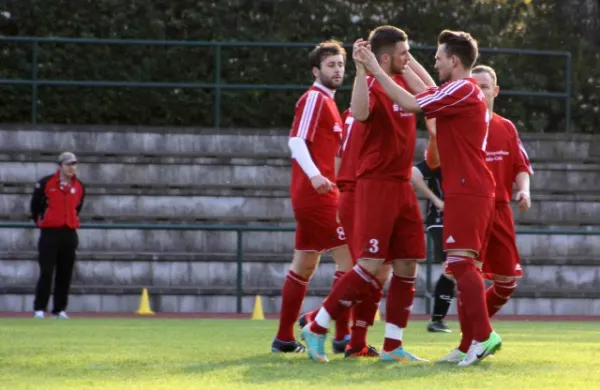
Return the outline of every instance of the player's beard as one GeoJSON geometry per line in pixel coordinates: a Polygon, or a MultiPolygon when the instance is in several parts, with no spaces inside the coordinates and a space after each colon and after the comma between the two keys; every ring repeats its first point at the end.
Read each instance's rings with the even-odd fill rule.
{"type": "Polygon", "coordinates": [[[341,85],[343,81],[343,77],[339,77],[339,81],[334,79],[334,77],[329,78],[324,76],[324,75],[319,76],[319,80],[321,84],[329,89],[333,90],[337,90],[341,85]]]}
{"type": "Polygon", "coordinates": [[[444,73],[440,71],[438,71],[438,77],[441,84],[445,83],[451,80],[451,74],[449,73],[444,73]]]}
{"type": "Polygon", "coordinates": [[[408,67],[408,63],[406,60],[403,64],[401,61],[395,61],[393,57],[392,56],[390,66],[392,74],[396,74],[399,75],[403,74],[407,67],[408,67]]]}

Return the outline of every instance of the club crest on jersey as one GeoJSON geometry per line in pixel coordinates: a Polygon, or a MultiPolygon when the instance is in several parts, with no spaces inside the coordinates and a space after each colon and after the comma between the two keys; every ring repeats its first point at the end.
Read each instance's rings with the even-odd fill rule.
{"type": "Polygon", "coordinates": [[[333,131],[336,132],[342,132],[342,127],[337,123],[335,123],[333,127],[333,131]]]}

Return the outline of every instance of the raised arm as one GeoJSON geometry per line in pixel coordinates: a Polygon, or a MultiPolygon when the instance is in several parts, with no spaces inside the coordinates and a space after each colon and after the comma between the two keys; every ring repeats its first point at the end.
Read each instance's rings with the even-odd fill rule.
{"type": "Polygon", "coordinates": [[[431,76],[423,66],[409,53],[410,58],[409,67],[423,82],[427,87],[431,87],[436,86],[435,82],[431,76]]]}
{"type": "Polygon", "coordinates": [[[427,85],[423,81],[412,69],[406,68],[402,76],[404,80],[407,84],[410,91],[416,94],[423,92],[427,90],[427,85]]]}
{"type": "Polygon", "coordinates": [[[381,85],[387,95],[405,111],[408,112],[420,112],[421,110],[414,95],[413,95],[400,86],[391,78],[387,75],[379,65],[374,54],[367,47],[358,47],[358,56],[357,56],[362,63],[373,75],[381,85]]]}
{"type": "Polygon", "coordinates": [[[360,58],[358,58],[358,48],[367,44],[362,39],[358,39],[354,44],[353,49],[353,58],[356,65],[356,73],[355,80],[351,96],[351,109],[353,117],[357,120],[364,121],[368,119],[370,113],[369,110],[369,96],[367,76],[367,72],[365,66],[360,62],[360,58]]]}

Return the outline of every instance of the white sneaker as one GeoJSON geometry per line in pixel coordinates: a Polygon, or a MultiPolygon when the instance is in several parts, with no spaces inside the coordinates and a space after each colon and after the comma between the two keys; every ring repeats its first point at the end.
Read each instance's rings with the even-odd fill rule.
{"type": "Polygon", "coordinates": [[[458,363],[462,361],[465,358],[466,354],[462,352],[457,348],[453,350],[449,353],[449,354],[441,359],[436,361],[438,363],[458,363]]]}
{"type": "Polygon", "coordinates": [[[55,315],[54,314],[54,318],[63,319],[68,319],[70,318],[65,311],[62,311],[55,315]]]}
{"type": "Polygon", "coordinates": [[[502,343],[500,336],[496,332],[492,331],[488,340],[483,342],[479,342],[473,341],[464,359],[458,363],[458,366],[464,367],[469,366],[476,363],[493,354],[500,350],[502,343]]]}
{"type": "Polygon", "coordinates": [[[41,319],[45,318],[45,314],[44,311],[35,311],[33,317],[34,318],[41,319]]]}

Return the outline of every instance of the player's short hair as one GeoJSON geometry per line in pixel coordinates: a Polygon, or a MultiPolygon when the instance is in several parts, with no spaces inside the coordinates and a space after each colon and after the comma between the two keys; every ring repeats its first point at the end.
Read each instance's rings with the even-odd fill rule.
{"type": "Polygon", "coordinates": [[[438,45],[445,44],[448,54],[457,56],[460,60],[465,68],[472,69],[478,57],[478,43],[468,32],[445,30],[439,34],[438,41],[438,45]]]}
{"type": "Polygon", "coordinates": [[[320,69],[321,62],[327,57],[335,55],[342,55],[344,58],[344,62],[346,59],[346,52],[340,41],[334,40],[329,40],[319,43],[309,54],[309,60],[311,68],[315,67],[320,69]]]}
{"type": "Polygon", "coordinates": [[[404,42],[408,40],[407,34],[402,30],[396,27],[389,25],[384,25],[376,28],[369,34],[368,40],[372,51],[377,57],[382,54],[382,52],[392,49],[399,42],[404,42]]]}
{"type": "Polygon", "coordinates": [[[493,81],[494,85],[497,85],[497,76],[495,71],[492,67],[485,65],[477,65],[472,69],[471,73],[474,74],[485,73],[489,74],[493,81]]]}

